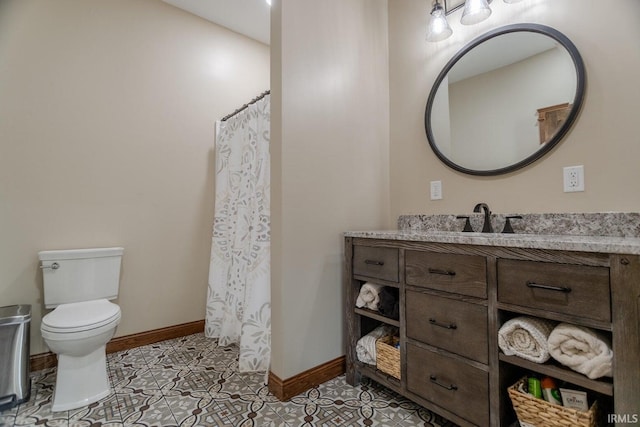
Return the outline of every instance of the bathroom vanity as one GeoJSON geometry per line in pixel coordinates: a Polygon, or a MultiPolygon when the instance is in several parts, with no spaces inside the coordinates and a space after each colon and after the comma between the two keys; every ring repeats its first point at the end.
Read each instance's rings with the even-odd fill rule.
{"type": "Polygon", "coordinates": [[[592,398],[597,400],[605,426],[608,414],[640,416],[640,239],[635,237],[565,236],[424,231],[345,232],[345,260],[346,378],[349,384],[356,385],[364,375],[429,409],[462,426],[510,426],[517,420],[506,389],[530,373],[539,373],[587,390],[592,398]],[[594,328],[611,338],[614,355],[613,376],[592,380],[553,361],[539,364],[501,353],[498,346],[498,330],[508,319],[525,315],[594,328]],[[401,379],[395,378],[359,361],[356,355],[356,342],[382,323],[399,327],[401,379]],[[398,288],[400,297],[400,320],[390,319],[370,310],[356,308],[355,303],[360,287],[367,282],[398,288]]]}

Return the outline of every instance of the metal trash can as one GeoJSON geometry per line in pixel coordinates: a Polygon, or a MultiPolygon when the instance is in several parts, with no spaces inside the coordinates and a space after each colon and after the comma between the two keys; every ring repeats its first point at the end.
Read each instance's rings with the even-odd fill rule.
{"type": "Polygon", "coordinates": [[[31,390],[29,357],[30,359],[30,337],[31,305],[13,305],[0,307],[0,362],[0,410],[8,409],[29,400],[31,390]]]}

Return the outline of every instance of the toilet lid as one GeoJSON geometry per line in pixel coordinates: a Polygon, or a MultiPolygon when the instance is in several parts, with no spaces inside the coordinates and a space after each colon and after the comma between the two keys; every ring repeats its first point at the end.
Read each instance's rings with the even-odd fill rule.
{"type": "Polygon", "coordinates": [[[54,329],[59,332],[71,332],[96,328],[114,321],[120,317],[120,307],[105,299],[65,304],[61,304],[48,314],[43,317],[42,322],[42,326],[50,330],[54,329]]]}

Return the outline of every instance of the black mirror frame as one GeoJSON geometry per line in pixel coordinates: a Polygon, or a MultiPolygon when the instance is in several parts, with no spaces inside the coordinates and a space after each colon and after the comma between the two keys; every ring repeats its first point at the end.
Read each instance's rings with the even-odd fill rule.
{"type": "Polygon", "coordinates": [[[429,145],[439,159],[448,166],[457,171],[472,175],[483,176],[494,176],[509,173],[522,168],[534,162],[542,157],[556,146],[568,132],[576,120],[583,103],[586,81],[586,75],[583,61],[576,47],[565,35],[551,27],[538,24],[523,23],[504,26],[490,31],[475,39],[465,46],[449,60],[436,79],[428,97],[425,115],[425,128],[429,145]],[[566,120],[550,141],[531,155],[524,159],[506,167],[490,170],[476,170],[463,167],[450,160],[438,149],[431,128],[431,114],[434,100],[438,89],[451,68],[468,52],[478,45],[498,36],[514,32],[530,32],[539,33],[552,38],[561,44],[571,56],[576,70],[576,91],[572,108],[566,120]]]}

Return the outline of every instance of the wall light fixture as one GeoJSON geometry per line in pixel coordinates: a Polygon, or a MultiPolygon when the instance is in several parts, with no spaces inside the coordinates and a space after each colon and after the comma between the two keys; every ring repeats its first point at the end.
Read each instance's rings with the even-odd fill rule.
{"type": "Polygon", "coordinates": [[[492,12],[487,0],[466,0],[464,8],[460,22],[464,25],[470,25],[478,23],[483,21],[489,17],[492,12]]]}
{"type": "Polygon", "coordinates": [[[444,8],[440,4],[438,0],[435,0],[433,6],[431,13],[430,12],[431,18],[427,30],[426,40],[432,42],[443,40],[452,35],[452,30],[449,25],[446,18],[444,8]]]}
{"type": "MultiPolygon", "coordinates": [[[[469,0],[463,1],[443,0],[448,7],[447,1],[451,1],[459,4],[451,8],[443,8],[440,0],[434,0],[432,8],[430,13],[431,17],[427,29],[426,41],[435,42],[443,40],[451,36],[453,32],[447,21],[446,16],[459,8],[464,7],[460,21],[464,25],[472,25],[483,21],[489,17],[492,12],[489,4],[493,0],[469,0]]],[[[516,3],[522,0],[502,0],[506,3],[516,3]]]]}

